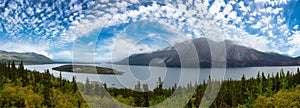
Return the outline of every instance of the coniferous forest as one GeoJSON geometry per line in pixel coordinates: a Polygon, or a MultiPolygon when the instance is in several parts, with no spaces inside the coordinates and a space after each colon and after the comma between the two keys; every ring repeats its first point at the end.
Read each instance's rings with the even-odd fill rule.
{"type": "MultiPolygon", "coordinates": [[[[187,92],[185,88],[191,88],[196,87],[196,90],[191,98],[185,107],[189,108],[192,107],[198,107],[204,95],[204,92],[207,87],[211,86],[210,83],[215,83],[221,85],[221,88],[216,98],[209,107],[240,107],[244,108],[253,107],[300,107],[300,72],[298,68],[296,72],[284,72],[284,70],[279,70],[278,74],[266,75],[263,73],[258,73],[257,77],[248,79],[242,76],[241,80],[233,80],[229,79],[224,81],[217,81],[211,80],[205,81],[201,84],[193,84],[191,83],[184,87],[175,85],[169,88],[164,88],[163,83],[159,77],[156,88],[152,90],[149,89],[148,85],[137,82],[135,90],[123,88],[107,88],[105,83],[103,84],[92,82],[87,79],[85,83],[76,83],[76,79],[74,76],[71,81],[63,79],[62,76],[56,77],[50,74],[49,70],[45,70],[43,73],[24,69],[23,63],[17,64],[14,62],[0,62],[0,107],[29,107],[27,108],[41,107],[118,107],[118,105],[110,102],[103,90],[107,90],[112,97],[114,97],[114,101],[118,101],[127,105],[132,106],[143,107],[152,106],[160,103],[172,95],[175,90],[181,92],[187,92]]],[[[180,97],[179,100],[171,101],[166,102],[169,107],[177,107],[177,104],[181,102],[180,97]]]]}

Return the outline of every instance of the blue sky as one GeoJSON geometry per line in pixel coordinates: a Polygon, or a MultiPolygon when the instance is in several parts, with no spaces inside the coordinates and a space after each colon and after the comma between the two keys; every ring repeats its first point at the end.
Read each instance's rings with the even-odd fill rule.
{"type": "Polygon", "coordinates": [[[9,0],[0,0],[0,50],[20,52],[34,52],[45,55],[57,61],[71,61],[74,55],[81,55],[78,60],[90,60],[91,58],[98,62],[115,60],[120,59],[132,54],[149,52],[162,49],[169,46],[189,39],[203,37],[211,37],[221,39],[229,39],[234,41],[238,44],[253,48],[266,52],[275,52],[295,57],[300,55],[300,29],[299,25],[300,14],[297,13],[300,8],[300,1],[294,0],[255,0],[251,1],[247,0],[200,0],[196,1],[192,0],[185,0],[181,2],[172,2],[168,3],[152,2],[141,3],[136,0],[114,2],[102,0],[98,1],[55,0],[51,2],[44,0],[33,2],[23,0],[19,1],[9,0]]]}

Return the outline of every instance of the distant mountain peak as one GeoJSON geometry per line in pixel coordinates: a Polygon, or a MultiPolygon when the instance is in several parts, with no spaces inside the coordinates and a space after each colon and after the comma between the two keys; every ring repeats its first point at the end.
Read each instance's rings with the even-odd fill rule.
{"type": "Polygon", "coordinates": [[[33,52],[26,52],[22,53],[18,52],[11,52],[0,50],[0,60],[5,61],[17,61],[15,62],[23,61],[28,64],[40,64],[53,63],[53,61],[49,58],[41,54],[40,54],[33,52]]]}
{"type": "MultiPolygon", "coordinates": [[[[198,64],[195,59],[199,60],[200,64],[205,64],[204,67],[209,67],[211,63],[211,52],[210,45],[220,46],[225,44],[227,57],[227,66],[232,67],[256,66],[271,66],[294,65],[300,65],[299,63],[300,57],[294,58],[286,55],[282,55],[277,53],[271,52],[273,53],[268,53],[262,52],[252,48],[236,44],[236,42],[229,40],[225,40],[222,42],[216,42],[206,38],[202,37],[201,38],[193,39],[189,41],[188,40],[180,43],[178,43],[161,51],[157,51],[150,53],[136,54],[115,63],[119,64],[142,65],[148,65],[153,59],[158,58],[162,60],[167,66],[171,66],[180,67],[181,65],[179,56],[177,52],[183,52],[183,56],[184,55],[188,57],[182,59],[187,59],[188,64],[191,66],[198,64]],[[194,46],[197,52],[198,57],[187,56],[192,53],[190,49],[194,46]]],[[[163,63],[159,62],[150,64],[153,65],[159,66],[163,63]]]]}

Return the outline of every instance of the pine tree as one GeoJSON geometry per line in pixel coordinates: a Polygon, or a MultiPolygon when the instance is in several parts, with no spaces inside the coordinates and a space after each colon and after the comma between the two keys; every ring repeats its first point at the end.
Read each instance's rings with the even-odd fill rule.
{"type": "Polygon", "coordinates": [[[154,90],[154,94],[159,96],[162,95],[163,95],[163,83],[160,77],[158,79],[157,86],[154,90]]]}
{"type": "Polygon", "coordinates": [[[267,82],[266,91],[264,95],[265,96],[267,96],[268,97],[273,95],[274,93],[273,89],[272,91],[273,85],[273,81],[272,81],[270,76],[268,74],[267,82]]]}
{"type": "Polygon", "coordinates": [[[242,97],[241,95],[242,102],[244,102],[247,100],[246,96],[247,98],[246,94],[245,94],[247,89],[245,88],[247,88],[246,85],[246,79],[244,74],[243,73],[241,80],[241,92],[240,90],[242,97]]]}
{"type": "Polygon", "coordinates": [[[146,83],[147,84],[143,84],[143,88],[144,92],[148,92],[149,90],[148,84],[146,83]]]}
{"type": "Polygon", "coordinates": [[[141,91],[142,90],[141,87],[140,80],[139,82],[138,80],[137,85],[135,85],[135,90],[137,91],[141,91]]]}
{"type": "Polygon", "coordinates": [[[72,77],[72,82],[73,86],[72,87],[73,93],[77,93],[76,92],[78,88],[76,82],[75,76],[72,77]]]}
{"type": "Polygon", "coordinates": [[[16,68],[14,60],[11,65],[11,68],[10,77],[13,82],[16,82],[16,76],[17,78],[16,73],[16,68]]]}
{"type": "Polygon", "coordinates": [[[146,107],[150,106],[149,99],[149,92],[145,92],[144,94],[143,92],[143,98],[144,98],[142,106],[145,107],[146,107]]]}
{"type": "Polygon", "coordinates": [[[62,79],[62,75],[61,70],[59,76],[60,83],[60,87],[63,87],[63,84],[62,81],[63,83],[62,79]]]}
{"type": "Polygon", "coordinates": [[[90,82],[88,77],[86,78],[85,87],[85,94],[90,95],[91,93],[91,87],[90,82]]]}
{"type": "Polygon", "coordinates": [[[101,89],[99,84],[95,84],[94,93],[95,95],[100,96],[101,92],[101,89]]]}
{"type": "Polygon", "coordinates": [[[24,70],[24,66],[23,61],[21,61],[18,68],[18,73],[21,78],[24,82],[24,83],[27,82],[26,78],[26,74],[24,70]]]}
{"type": "Polygon", "coordinates": [[[161,79],[161,77],[159,77],[158,80],[158,88],[161,89],[163,88],[163,83],[161,79]]]}

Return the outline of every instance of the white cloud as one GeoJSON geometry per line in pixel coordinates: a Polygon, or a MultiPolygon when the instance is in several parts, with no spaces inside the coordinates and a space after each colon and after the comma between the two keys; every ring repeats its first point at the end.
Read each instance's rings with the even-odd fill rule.
{"type": "Polygon", "coordinates": [[[54,53],[53,56],[54,60],[62,60],[71,61],[73,59],[73,55],[72,51],[59,51],[61,52],[54,53]]]}
{"type": "Polygon", "coordinates": [[[159,35],[155,33],[151,33],[147,36],[152,37],[159,35]]]}
{"type": "MultiPolygon", "coordinates": [[[[265,32],[274,38],[279,34],[274,34],[272,30],[282,33],[285,37],[290,31],[284,23],[285,19],[279,15],[277,18],[273,18],[274,14],[280,15],[282,12],[282,8],[273,8],[269,7],[265,8],[260,7],[261,5],[266,3],[276,5],[287,2],[286,0],[276,1],[254,0],[257,5],[253,10],[253,7],[245,6],[243,2],[239,2],[238,5],[243,14],[238,16],[236,11],[232,9],[234,4],[238,2],[231,1],[227,4],[222,0],[216,0],[208,10],[209,0],[205,0],[202,2],[195,1],[196,10],[188,10],[185,4],[178,3],[178,7],[168,4],[165,6],[160,6],[156,4],[149,6],[139,6],[140,9],[136,10],[126,10],[126,7],[132,3],[137,3],[139,0],[134,0],[131,2],[122,1],[115,4],[107,3],[102,3],[106,1],[101,1],[92,9],[86,11],[86,14],[76,13],[81,15],[80,16],[81,21],[75,20],[71,23],[74,26],[69,27],[68,32],[65,28],[61,31],[64,32],[58,37],[53,36],[60,39],[58,41],[62,43],[69,43],[81,37],[85,37],[94,32],[99,32],[102,27],[104,27],[126,23],[131,19],[135,22],[143,18],[160,22],[168,23],[172,27],[181,30],[186,29],[187,33],[186,38],[197,37],[203,34],[207,36],[211,36],[218,37],[223,36],[227,39],[238,41],[244,45],[264,51],[274,49],[273,51],[279,50],[267,46],[275,42],[267,39],[269,38],[257,35],[251,35],[242,29],[246,23],[250,24],[254,28],[260,28],[261,32],[265,32]],[[243,23],[245,13],[249,14],[251,17],[243,23]],[[233,24],[227,24],[229,20],[234,20],[233,24]],[[276,24],[271,23],[274,19],[278,19],[276,24]],[[223,12],[219,12],[221,7],[225,7],[223,12]],[[174,24],[177,19],[181,19],[178,24],[174,24]],[[236,28],[235,24],[240,25],[240,28],[236,28]],[[116,13],[121,10],[124,13],[116,13]],[[224,18],[226,14],[229,18],[224,18]],[[165,19],[161,19],[160,17],[166,17],[165,19]],[[190,35],[194,32],[195,36],[190,35]],[[219,24],[218,20],[221,21],[219,24]]],[[[56,31],[64,27],[57,26],[54,24],[60,23],[55,21],[49,23],[44,20],[39,20],[39,18],[33,18],[29,19],[25,19],[26,22],[32,22],[32,27],[36,29],[34,33],[41,33],[45,31],[47,35],[40,38],[45,40],[36,40],[43,42],[50,42],[48,41],[44,41],[52,34],[57,34],[57,32],[50,32],[52,31],[56,31]],[[53,27],[49,27],[45,30],[44,28],[38,28],[41,26],[55,26],[53,27]]],[[[115,46],[115,50],[108,48],[103,49],[122,53],[122,51],[128,52],[128,48],[138,52],[142,49],[146,52],[155,49],[147,45],[142,45],[136,46],[135,43],[125,39],[117,41],[122,46],[115,46]]],[[[5,50],[22,51],[30,51],[40,53],[52,58],[52,54],[46,53],[49,48],[48,44],[44,44],[40,49],[40,45],[21,45],[21,47],[17,47],[16,45],[8,46],[1,46],[1,49],[5,50]]],[[[12,22],[12,24],[5,25],[5,29],[12,30],[15,26],[14,22],[24,22],[17,16],[13,16],[12,18],[8,18],[7,22],[12,22]]],[[[32,13],[38,13],[44,10],[51,12],[53,10],[49,7],[41,7],[35,8],[36,12],[32,12],[32,8],[24,9],[32,13]]],[[[70,57],[70,51],[63,51],[53,54],[53,57],[70,57]]],[[[0,18],[10,17],[9,14],[12,10],[6,7],[0,18]]],[[[177,36],[179,37],[172,37],[173,43],[183,41],[183,37],[177,36]]],[[[46,15],[41,14],[42,19],[46,19],[59,13],[51,13],[46,15]]],[[[83,8],[78,5],[73,5],[72,9],[80,10],[83,8]]],[[[59,22],[71,20],[76,16],[70,16],[59,22]]],[[[295,53],[295,48],[290,48],[289,54],[295,53]]],[[[293,44],[296,39],[294,35],[289,44],[293,44]]],[[[159,35],[149,34],[149,36],[157,37],[159,35]]],[[[108,56],[111,54],[105,53],[104,55],[108,56]]],[[[92,42],[87,45],[92,46],[92,42]]],[[[296,25],[294,29],[299,28],[296,25]]],[[[113,40],[112,43],[106,43],[109,44],[113,44],[113,40]]],[[[108,45],[106,47],[113,47],[108,45]]],[[[93,55],[90,53],[86,55],[93,55]]]]}
{"type": "Polygon", "coordinates": [[[223,12],[224,14],[228,14],[231,10],[232,12],[233,7],[232,9],[232,5],[228,4],[227,4],[224,9],[223,12]]]}
{"type": "Polygon", "coordinates": [[[11,11],[7,8],[5,8],[5,10],[3,14],[4,14],[4,17],[7,17],[10,12],[11,11]]]}
{"type": "Polygon", "coordinates": [[[298,25],[296,25],[292,28],[296,30],[298,29],[298,25]]]}
{"type": "Polygon", "coordinates": [[[250,27],[257,29],[258,29],[262,27],[264,25],[260,22],[258,22],[250,27]]]}
{"type": "MultiPolygon", "coordinates": [[[[278,38],[278,35],[287,36],[290,31],[285,23],[285,18],[281,16],[283,8],[274,8],[271,6],[286,4],[286,0],[279,1],[261,0],[250,1],[254,7],[250,6],[245,6],[243,2],[238,2],[239,9],[243,13],[239,16],[233,7],[237,2],[231,1],[227,4],[222,0],[216,0],[208,10],[209,0],[203,0],[203,2],[199,2],[195,1],[195,5],[199,11],[195,10],[188,10],[185,4],[178,3],[178,7],[168,4],[165,6],[160,6],[156,4],[149,6],[139,6],[139,10],[125,10],[126,6],[130,5],[130,2],[126,3],[125,1],[118,3],[110,8],[106,9],[104,8],[103,3],[99,4],[100,10],[88,10],[85,19],[81,21],[79,25],[71,29],[69,33],[77,33],[69,36],[63,37],[70,42],[95,31],[99,30],[104,27],[126,23],[131,19],[134,22],[144,18],[149,20],[158,19],[161,17],[165,17],[164,22],[171,24],[177,19],[186,19],[186,22],[179,20],[178,24],[173,24],[172,26],[180,30],[187,29],[188,33],[185,37],[189,38],[194,37],[190,33],[194,33],[196,38],[201,35],[200,29],[206,36],[211,36],[219,38],[223,36],[227,39],[237,41],[242,45],[257,49],[261,51],[269,51],[282,52],[280,48],[283,44],[273,44],[277,42],[269,38],[278,38]],[[270,35],[268,36],[248,33],[244,28],[249,23],[253,28],[258,29],[258,32],[270,35]],[[229,20],[234,20],[233,24],[227,24],[229,20]],[[271,4],[273,5],[268,7],[262,7],[267,4],[271,4]],[[246,14],[251,16],[247,21],[246,14]],[[223,6],[225,10],[219,12],[223,6]],[[240,29],[235,26],[233,25],[240,25],[240,29]],[[125,13],[117,13],[117,11],[121,11],[125,13]],[[109,11],[111,13],[105,13],[105,11],[109,11]],[[228,18],[224,18],[227,14],[228,18]],[[277,15],[277,19],[273,17],[277,15]],[[276,19],[276,23],[272,23],[276,19]],[[280,32],[279,34],[273,31],[280,32]],[[221,21],[219,24],[218,20],[221,21]]],[[[136,46],[132,40],[128,40],[124,38],[124,40],[113,40],[105,45],[98,49],[102,51],[106,50],[121,53],[129,54],[129,49],[134,49],[133,51],[140,51],[137,49],[145,49],[142,51],[150,51],[153,49],[146,45],[136,46]],[[112,44],[115,42],[119,44],[115,46],[114,50],[112,44]]],[[[111,57],[111,53],[104,53],[105,57],[100,57],[102,60],[111,57]]],[[[295,53],[295,48],[290,48],[289,54],[295,53]]],[[[177,42],[181,42],[182,38],[176,38],[177,42]]],[[[149,36],[154,36],[154,34],[149,34],[149,36]]],[[[277,40],[284,41],[283,39],[279,39],[277,40]]],[[[290,44],[294,43],[291,41],[290,44]]],[[[163,20],[158,20],[159,22],[163,20]]],[[[298,27],[295,26],[294,29],[298,27]]],[[[296,40],[297,38],[291,40],[296,40]]]]}
{"type": "Polygon", "coordinates": [[[158,42],[164,42],[167,44],[173,44],[184,41],[186,39],[188,39],[187,36],[183,36],[179,31],[177,31],[173,28],[163,24],[149,21],[139,21],[128,26],[119,34],[116,36],[109,39],[104,40],[100,41],[97,49],[96,50],[96,55],[102,55],[95,59],[99,60],[97,61],[110,60],[107,58],[111,58],[111,60],[119,60],[129,56],[133,54],[142,53],[152,52],[158,50],[160,50],[166,47],[165,44],[161,45],[162,44],[158,42]],[[150,44],[143,40],[145,40],[146,39],[154,39],[154,43],[150,44]],[[138,31],[144,31],[142,32],[136,32],[138,31]],[[157,29],[160,28],[159,30],[157,29]]]}
{"type": "Polygon", "coordinates": [[[288,55],[295,56],[300,56],[295,54],[297,53],[295,52],[300,52],[300,31],[296,31],[292,36],[288,38],[288,44],[293,46],[290,48],[289,47],[288,54],[288,55]]]}
{"type": "Polygon", "coordinates": [[[194,35],[196,38],[203,37],[203,34],[202,36],[199,30],[193,30],[194,35]]]}
{"type": "Polygon", "coordinates": [[[268,2],[266,0],[255,0],[255,3],[261,3],[268,2]]]}
{"type": "MultiPolygon", "coordinates": [[[[66,31],[69,27],[65,27],[66,23],[70,22],[70,24],[75,24],[81,19],[83,9],[82,8],[83,3],[77,2],[72,1],[71,3],[67,4],[68,3],[63,1],[61,2],[57,2],[57,5],[49,6],[49,3],[45,3],[42,7],[40,2],[34,3],[37,5],[28,6],[28,3],[15,1],[10,2],[5,0],[1,5],[8,3],[8,6],[4,8],[4,12],[0,14],[0,18],[6,23],[4,28],[7,32],[6,31],[7,38],[13,41],[17,41],[23,39],[28,43],[32,42],[33,43],[36,41],[49,42],[52,44],[63,44],[71,42],[76,38],[75,36],[70,38],[63,37],[67,35],[62,35],[62,39],[58,33],[61,31],[66,31]],[[62,5],[68,5],[72,8],[64,9],[58,7],[62,5]],[[26,35],[23,35],[25,31],[26,35]],[[67,40],[61,40],[65,38],[67,40]],[[10,12],[14,12],[13,14],[10,12]]],[[[91,4],[91,1],[88,1],[87,4],[91,4]]],[[[71,34],[67,36],[72,36],[71,34]]]]}
{"type": "Polygon", "coordinates": [[[127,57],[133,54],[144,53],[156,51],[159,48],[154,48],[149,46],[145,44],[139,44],[127,38],[121,37],[114,37],[116,38],[111,38],[110,41],[106,41],[105,45],[100,45],[96,50],[96,61],[116,61],[127,57]],[[98,57],[97,56],[97,55],[102,55],[98,57]]]}
{"type": "Polygon", "coordinates": [[[279,14],[282,10],[283,12],[283,8],[275,8],[275,10],[274,8],[272,12],[275,14],[279,14]]]}
{"type": "Polygon", "coordinates": [[[236,19],[237,15],[237,12],[233,11],[229,13],[228,16],[230,19],[236,19]]]}
{"type": "Polygon", "coordinates": [[[91,47],[93,46],[95,42],[92,41],[87,44],[90,48],[91,47]]]}
{"type": "Polygon", "coordinates": [[[260,51],[269,52],[278,52],[278,49],[274,48],[270,48],[268,45],[272,43],[272,41],[267,39],[267,37],[263,36],[256,35],[252,35],[247,32],[243,29],[239,28],[237,28],[234,26],[226,26],[223,30],[222,35],[223,35],[225,39],[233,40],[233,41],[237,42],[237,44],[252,48],[256,49],[260,51]]]}
{"type": "Polygon", "coordinates": [[[86,37],[90,34],[94,32],[99,32],[100,29],[106,24],[105,22],[109,21],[112,16],[113,15],[107,14],[106,14],[101,17],[96,17],[92,20],[87,19],[83,20],[78,24],[80,25],[76,25],[72,27],[62,35],[61,34],[61,38],[65,41],[69,42],[73,42],[75,40],[81,37],[86,37]]]}
{"type": "Polygon", "coordinates": [[[224,2],[225,1],[217,0],[215,1],[214,2],[212,5],[209,9],[209,13],[213,15],[219,12],[222,5],[223,7],[225,5],[224,2]]]}

